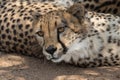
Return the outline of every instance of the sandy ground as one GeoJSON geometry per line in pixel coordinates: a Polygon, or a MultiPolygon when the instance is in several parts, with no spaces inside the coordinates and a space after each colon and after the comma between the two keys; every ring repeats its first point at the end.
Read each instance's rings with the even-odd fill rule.
{"type": "Polygon", "coordinates": [[[89,68],[81,68],[73,66],[66,64],[55,64],[51,62],[47,61],[44,59],[38,59],[31,57],[21,55],[11,54],[4,54],[0,55],[0,80],[120,80],[120,66],[108,67],[89,68]]]}

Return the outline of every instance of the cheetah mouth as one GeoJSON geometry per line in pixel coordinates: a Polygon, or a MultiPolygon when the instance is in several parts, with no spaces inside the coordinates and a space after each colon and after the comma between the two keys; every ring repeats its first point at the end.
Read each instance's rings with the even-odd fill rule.
{"type": "Polygon", "coordinates": [[[64,61],[62,57],[58,57],[60,58],[52,58],[51,61],[55,63],[60,63],[64,61]]]}
{"type": "Polygon", "coordinates": [[[57,56],[51,55],[48,56],[48,60],[52,61],[52,62],[56,61],[55,62],[59,60],[59,58],[60,60],[62,56],[66,54],[68,49],[64,49],[66,50],[61,51],[63,52],[57,53],[57,56]]]}
{"type": "Polygon", "coordinates": [[[52,58],[51,61],[55,63],[61,62],[58,60],[61,58],[52,58]]]}
{"type": "Polygon", "coordinates": [[[63,60],[63,56],[67,53],[63,53],[57,57],[51,56],[53,57],[49,60],[56,63],[59,63],[63,61],[62,58],[63,60]]]}
{"type": "Polygon", "coordinates": [[[50,58],[51,62],[53,60],[59,60],[57,59],[61,58],[61,56],[57,57],[53,57],[53,55],[51,59],[50,58]]]}
{"type": "Polygon", "coordinates": [[[62,57],[61,56],[57,57],[52,56],[50,60],[51,61],[53,62],[58,60],[62,57]]]}
{"type": "Polygon", "coordinates": [[[60,57],[58,58],[54,58],[54,57],[50,59],[50,61],[55,62],[60,59],[60,57]]]}
{"type": "Polygon", "coordinates": [[[52,60],[56,60],[60,58],[57,58],[53,57],[53,58],[50,59],[52,60]]]}

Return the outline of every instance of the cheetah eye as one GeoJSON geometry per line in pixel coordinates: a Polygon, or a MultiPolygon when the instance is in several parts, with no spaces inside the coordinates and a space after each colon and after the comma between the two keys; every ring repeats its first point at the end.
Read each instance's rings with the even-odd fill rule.
{"type": "Polygon", "coordinates": [[[43,37],[44,36],[44,32],[43,31],[39,31],[35,34],[39,34],[38,35],[43,37]]]}
{"type": "Polygon", "coordinates": [[[59,27],[58,29],[58,33],[59,31],[60,33],[65,31],[65,27],[59,27]]]}

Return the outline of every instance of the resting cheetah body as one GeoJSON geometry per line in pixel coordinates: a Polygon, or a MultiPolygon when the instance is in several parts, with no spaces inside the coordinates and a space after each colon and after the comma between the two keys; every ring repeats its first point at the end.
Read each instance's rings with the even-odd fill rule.
{"type": "MultiPolygon", "coordinates": [[[[53,0],[52,3],[58,6],[65,6],[63,7],[67,8],[71,6],[75,3],[81,3],[87,10],[92,11],[103,13],[109,13],[120,16],[120,0],[53,0]]],[[[48,1],[50,0],[46,0],[48,1]]]]}
{"type": "Polygon", "coordinates": [[[54,5],[63,7],[68,8],[74,4],[75,3],[81,3],[87,10],[99,12],[104,13],[109,13],[114,14],[120,16],[120,0],[1,0],[1,2],[6,1],[10,1],[15,2],[17,1],[22,2],[26,2],[24,1],[29,2],[44,2],[42,3],[46,2],[51,3],[54,5]]]}

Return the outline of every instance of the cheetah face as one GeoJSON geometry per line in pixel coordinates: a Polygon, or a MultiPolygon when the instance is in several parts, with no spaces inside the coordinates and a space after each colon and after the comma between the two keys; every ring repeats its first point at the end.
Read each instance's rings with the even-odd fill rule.
{"type": "MultiPolygon", "coordinates": [[[[41,17],[40,24],[36,25],[38,26],[36,30],[36,34],[38,41],[42,39],[43,41],[43,53],[46,57],[48,60],[52,60],[53,61],[58,59],[65,55],[67,51],[68,51],[70,47],[76,39],[77,38],[81,35],[78,34],[84,29],[83,24],[81,21],[83,21],[81,17],[82,16],[84,15],[79,16],[75,17],[76,13],[73,13],[75,14],[69,12],[63,11],[54,11],[52,12],[51,12],[41,17]]],[[[70,9],[71,11],[71,8],[70,9]]],[[[78,12],[77,13],[78,15],[78,12]]]]}
{"type": "Polygon", "coordinates": [[[77,35],[80,30],[80,24],[77,18],[73,16],[66,12],[60,12],[54,11],[56,12],[51,12],[41,17],[41,21],[44,23],[39,22],[41,23],[37,25],[39,27],[37,28],[36,29],[36,36],[37,40],[39,43],[40,45],[42,41],[43,43],[42,42],[43,49],[43,53],[49,61],[51,59],[56,59],[60,57],[64,54],[65,54],[67,50],[69,47],[69,46],[74,40],[77,36],[77,35]]]}

